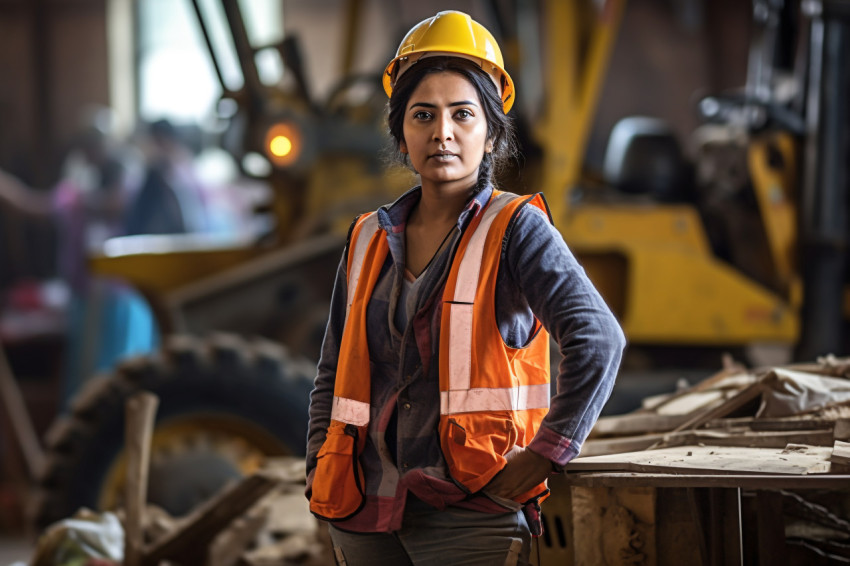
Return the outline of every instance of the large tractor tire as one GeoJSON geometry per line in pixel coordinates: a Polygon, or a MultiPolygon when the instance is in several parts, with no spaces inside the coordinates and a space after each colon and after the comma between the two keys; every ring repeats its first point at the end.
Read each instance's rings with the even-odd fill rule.
{"type": "Polygon", "coordinates": [[[316,366],[306,361],[292,358],[281,346],[265,341],[246,341],[230,334],[203,340],[187,336],[172,336],[157,354],[124,361],[111,375],[91,379],[74,400],[69,414],[60,418],[46,434],[47,461],[31,508],[34,527],[41,528],[71,515],[81,507],[105,510],[122,506],[126,471],[124,448],[125,401],[134,394],[145,389],[160,398],[152,444],[148,501],[180,517],[220,489],[225,482],[256,470],[266,457],[305,454],[308,401],[316,366]]]}

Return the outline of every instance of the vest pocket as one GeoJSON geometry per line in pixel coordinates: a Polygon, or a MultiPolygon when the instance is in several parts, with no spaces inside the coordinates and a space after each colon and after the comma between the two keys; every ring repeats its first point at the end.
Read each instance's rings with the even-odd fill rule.
{"type": "Polygon", "coordinates": [[[446,460],[452,477],[473,493],[478,491],[492,479],[504,466],[506,461],[504,455],[516,444],[517,434],[513,421],[508,413],[471,413],[454,415],[448,418],[442,432],[442,444],[446,460]]]}
{"type": "Polygon", "coordinates": [[[336,422],[332,422],[328,430],[326,439],[317,455],[317,464],[310,504],[310,511],[319,518],[330,521],[345,520],[357,513],[366,501],[363,486],[363,473],[357,452],[360,430],[354,425],[336,422]]]}

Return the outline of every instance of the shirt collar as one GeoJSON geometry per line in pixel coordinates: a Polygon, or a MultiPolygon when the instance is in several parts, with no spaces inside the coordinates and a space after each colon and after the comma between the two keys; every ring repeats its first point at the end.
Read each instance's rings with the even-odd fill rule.
{"type": "MultiPolygon", "coordinates": [[[[390,233],[400,233],[404,231],[407,220],[411,212],[421,197],[421,186],[416,186],[406,192],[391,204],[380,207],[377,212],[379,227],[390,233]]],[[[461,212],[458,219],[458,227],[461,231],[468,223],[480,213],[489,201],[493,193],[493,187],[489,182],[485,187],[476,193],[461,212]]]]}

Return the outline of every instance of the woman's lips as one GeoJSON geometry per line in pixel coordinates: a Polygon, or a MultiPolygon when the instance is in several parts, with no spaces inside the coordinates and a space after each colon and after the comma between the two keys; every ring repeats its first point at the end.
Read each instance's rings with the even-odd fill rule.
{"type": "Polygon", "coordinates": [[[449,152],[445,152],[441,151],[431,155],[430,157],[436,160],[441,161],[448,161],[458,156],[456,154],[449,152]]]}

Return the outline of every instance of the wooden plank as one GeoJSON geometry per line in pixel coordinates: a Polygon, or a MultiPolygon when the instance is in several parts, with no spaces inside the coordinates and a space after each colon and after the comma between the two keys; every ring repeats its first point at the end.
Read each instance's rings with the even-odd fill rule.
{"type": "MultiPolygon", "coordinates": [[[[664,411],[666,406],[683,402],[682,409],[686,408],[687,401],[679,401],[685,398],[696,395],[694,402],[694,409],[699,408],[700,402],[706,399],[700,395],[712,391],[722,391],[718,388],[723,382],[739,375],[742,380],[747,378],[748,374],[743,368],[733,367],[721,371],[708,378],[703,380],[688,388],[674,393],[652,407],[653,410],[669,414],[674,411],[664,411]]],[[[745,383],[739,388],[742,389],[748,385],[745,383]]],[[[750,383],[754,378],[750,377],[749,379],[750,383]]]]}
{"type": "Polygon", "coordinates": [[[144,517],[147,495],[151,440],[154,426],[155,415],[159,400],[156,395],[143,391],[129,398],[126,403],[125,443],[127,455],[127,477],[125,489],[125,526],[124,565],[129,566],[139,566],[143,559],[144,538],[143,534],[144,517]]]}
{"type": "Polygon", "coordinates": [[[673,400],[669,400],[654,409],[658,414],[667,415],[690,415],[698,411],[718,406],[734,394],[734,392],[719,390],[710,390],[708,391],[692,392],[673,400]]]}
{"type": "Polygon", "coordinates": [[[604,436],[619,436],[671,431],[689,419],[691,415],[660,415],[650,412],[638,412],[619,415],[602,417],[598,420],[589,437],[594,438],[604,436]]]}
{"type": "Polygon", "coordinates": [[[656,540],[659,566],[703,565],[708,563],[708,557],[704,542],[704,529],[700,523],[700,517],[692,498],[693,490],[684,488],[656,489],[656,540]]]}
{"type": "MultiPolygon", "coordinates": [[[[746,388],[731,398],[725,401],[719,406],[705,410],[690,418],[670,432],[674,433],[686,430],[693,430],[713,420],[725,417],[760,396],[764,390],[764,386],[761,380],[746,388]]],[[[654,444],[648,449],[654,449],[666,446],[669,437],[665,437],[665,439],[654,444]]]]}
{"type": "Polygon", "coordinates": [[[830,458],[831,462],[844,466],[850,466],[850,443],[838,440],[836,440],[833,447],[833,451],[830,458]]]}
{"type": "Polygon", "coordinates": [[[806,474],[827,473],[830,468],[829,458],[833,448],[801,445],[790,445],[784,449],[698,446],[685,446],[619,454],[577,458],[567,465],[567,472],[592,471],[611,471],[703,473],[721,474],[725,473],[794,474],[806,474]]]}
{"type": "Polygon", "coordinates": [[[618,564],[637,564],[652,566],[657,564],[655,528],[655,488],[628,488],[624,489],[571,487],[574,542],[574,563],[589,566],[608,566],[618,564]]]}
{"type": "Polygon", "coordinates": [[[27,411],[23,397],[9,365],[4,348],[0,344],[0,402],[9,421],[25,461],[30,480],[36,478],[44,468],[45,456],[31,419],[27,411]]]}
{"type": "Polygon", "coordinates": [[[673,488],[695,488],[710,487],[739,488],[757,490],[767,489],[772,490],[780,489],[845,490],[850,483],[850,474],[785,475],[745,474],[707,474],[663,473],[607,472],[574,472],[565,475],[568,484],[572,486],[595,487],[619,487],[642,486],[673,488]]]}
{"type": "Polygon", "coordinates": [[[638,451],[660,446],[668,447],[703,444],[714,446],[732,446],[762,448],[783,448],[789,444],[804,444],[816,446],[832,446],[834,441],[831,429],[762,431],[753,431],[747,428],[740,427],[727,429],[704,429],[663,434],[654,434],[596,439],[587,440],[581,448],[581,456],[585,457],[638,451]]]}
{"type": "Polygon", "coordinates": [[[785,368],[796,371],[821,375],[831,377],[850,377],[847,372],[850,372],[850,357],[839,358],[831,354],[822,358],[823,362],[814,363],[808,362],[785,366],[785,368]]]}
{"type": "Polygon", "coordinates": [[[812,417],[829,419],[835,421],[845,419],[850,419],[850,401],[842,401],[840,402],[832,403],[805,413],[801,413],[801,415],[811,415],[812,417]]]}
{"type": "Polygon", "coordinates": [[[783,497],[781,493],[770,491],[760,491],[756,494],[758,554],[759,566],[771,566],[784,563],[785,558],[785,520],[783,514],[783,497]]]}
{"type": "Polygon", "coordinates": [[[717,407],[706,410],[694,416],[675,428],[673,432],[692,429],[696,428],[714,419],[722,418],[742,407],[754,399],[760,396],[765,386],[759,381],[741,391],[736,395],[727,400],[717,407]]]}
{"type": "Polygon", "coordinates": [[[738,428],[745,427],[755,431],[788,431],[804,429],[810,430],[819,429],[827,429],[832,430],[836,424],[836,420],[793,417],[764,419],[752,417],[737,417],[735,418],[724,418],[714,419],[706,423],[703,427],[705,429],[719,429],[738,428]]]}
{"type": "Polygon", "coordinates": [[[227,486],[214,497],[206,502],[189,516],[179,527],[146,549],[144,562],[145,566],[157,566],[161,560],[170,560],[192,564],[205,563],[200,555],[205,555],[212,540],[237,517],[243,514],[259,500],[282,482],[280,476],[269,471],[262,470],[244,478],[241,482],[227,486]]]}
{"type": "Polygon", "coordinates": [[[229,527],[216,536],[212,543],[211,543],[206,566],[234,566],[238,564],[242,555],[247,551],[251,543],[255,542],[259,533],[265,528],[269,514],[269,507],[262,507],[262,502],[259,506],[243,516],[234,520],[229,527]]]}
{"type": "Polygon", "coordinates": [[[816,446],[828,446],[833,444],[833,432],[827,429],[821,430],[755,431],[744,429],[732,429],[728,431],[704,430],[684,431],[688,434],[674,433],[671,439],[670,446],[686,444],[702,444],[714,446],[731,446],[761,448],[783,448],[789,444],[798,444],[816,446]]]}
{"type": "Polygon", "coordinates": [[[850,441],[850,419],[838,419],[835,423],[833,431],[834,439],[844,441],[850,441]]]}
{"type": "Polygon", "coordinates": [[[712,530],[711,564],[722,564],[726,566],[740,566],[744,564],[743,553],[743,541],[741,515],[741,490],[709,488],[710,513],[714,518],[714,524],[712,530]]]}
{"type": "Polygon", "coordinates": [[[629,452],[644,450],[664,439],[665,435],[661,434],[648,434],[645,435],[592,439],[587,440],[583,445],[580,453],[582,457],[629,452]]]}

